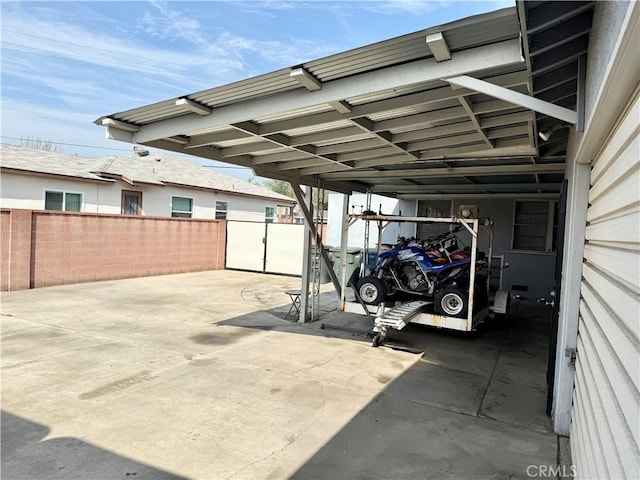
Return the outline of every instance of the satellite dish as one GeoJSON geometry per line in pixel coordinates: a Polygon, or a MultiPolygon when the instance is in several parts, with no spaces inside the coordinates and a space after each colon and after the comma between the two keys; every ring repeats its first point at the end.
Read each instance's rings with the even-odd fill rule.
{"type": "Polygon", "coordinates": [[[145,156],[149,154],[149,151],[144,148],[144,147],[136,145],[133,148],[134,153],[138,155],[139,156],[145,156]]]}

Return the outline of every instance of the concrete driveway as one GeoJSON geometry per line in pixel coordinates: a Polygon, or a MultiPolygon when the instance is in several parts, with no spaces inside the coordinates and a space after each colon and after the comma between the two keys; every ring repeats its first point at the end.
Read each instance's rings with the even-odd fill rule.
{"type": "MultiPolygon", "coordinates": [[[[510,336],[503,331],[470,341],[427,331],[409,332],[405,335],[432,352],[430,357],[387,348],[372,348],[360,336],[319,329],[319,322],[301,326],[284,319],[290,304],[284,290],[300,285],[296,278],[227,271],[207,272],[63,286],[2,294],[2,479],[56,479],[177,478],[222,479],[355,478],[527,478],[526,466],[556,463],[556,439],[538,408],[533,416],[503,405],[510,392],[491,382],[496,374],[505,383],[508,369],[500,374],[500,359],[510,336]],[[467,374],[433,365],[462,364],[467,374]]],[[[326,313],[341,322],[346,314],[326,313]]],[[[324,302],[325,312],[335,304],[324,302]]]]}

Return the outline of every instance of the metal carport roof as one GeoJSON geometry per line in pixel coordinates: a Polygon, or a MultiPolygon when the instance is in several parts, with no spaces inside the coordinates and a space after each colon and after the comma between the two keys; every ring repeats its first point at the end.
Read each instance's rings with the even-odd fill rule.
{"type": "Polygon", "coordinates": [[[108,137],[253,168],[257,175],[345,192],[370,190],[383,195],[425,198],[448,196],[557,196],[563,176],[566,135],[556,136],[565,141],[546,149],[547,155],[539,156],[538,128],[577,123],[576,106],[577,73],[569,77],[573,83],[562,82],[558,75],[565,75],[578,56],[565,51],[564,62],[542,64],[543,55],[564,42],[557,31],[551,41],[539,42],[534,35],[552,27],[561,32],[573,16],[590,11],[589,2],[566,2],[576,8],[564,7],[564,16],[555,22],[541,13],[565,2],[528,2],[509,8],[442,25],[245,80],[99,118],[95,123],[106,126],[108,137]],[[537,85],[541,85],[539,99],[535,97],[537,85]],[[550,98],[557,89],[561,98],[550,98]],[[535,58],[528,50],[538,48],[535,58]],[[541,64],[537,78],[532,75],[541,64]]]}

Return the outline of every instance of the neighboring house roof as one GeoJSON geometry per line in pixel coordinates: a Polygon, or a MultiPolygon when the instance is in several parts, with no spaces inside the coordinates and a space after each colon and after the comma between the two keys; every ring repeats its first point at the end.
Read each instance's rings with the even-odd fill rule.
{"type": "Polygon", "coordinates": [[[94,161],[73,155],[25,147],[6,144],[0,144],[0,166],[3,170],[16,171],[19,173],[38,174],[44,174],[76,178],[102,182],[108,182],[113,181],[108,179],[100,177],[91,172],[94,161]]]}
{"type": "Polygon", "coordinates": [[[121,157],[111,156],[98,159],[88,159],[72,155],[19,146],[0,144],[0,166],[2,170],[27,174],[52,175],[76,178],[83,181],[99,181],[110,182],[117,178],[132,185],[147,184],[162,186],[172,185],[187,188],[194,188],[276,200],[278,203],[295,204],[295,200],[262,187],[212,171],[183,159],[161,153],[152,153],[143,156],[135,155],[121,157]]]}
{"type": "Polygon", "coordinates": [[[133,184],[140,183],[162,185],[172,185],[212,190],[272,199],[292,204],[296,203],[294,199],[274,192],[268,189],[231,177],[216,172],[183,159],[163,153],[152,153],[145,155],[132,155],[121,157],[110,156],[100,159],[94,169],[94,173],[105,176],[113,175],[133,184]]]}

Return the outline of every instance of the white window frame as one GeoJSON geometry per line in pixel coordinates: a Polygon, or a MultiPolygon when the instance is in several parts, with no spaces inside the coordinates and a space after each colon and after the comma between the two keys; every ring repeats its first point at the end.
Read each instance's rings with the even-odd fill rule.
{"type": "Polygon", "coordinates": [[[220,200],[216,200],[214,203],[214,219],[219,220],[226,220],[228,219],[229,209],[229,203],[228,201],[220,200]],[[224,218],[218,218],[218,214],[219,212],[218,207],[218,203],[224,204],[226,205],[226,209],[224,210],[220,210],[220,214],[224,212],[224,218]]]}
{"type": "Polygon", "coordinates": [[[265,223],[275,223],[276,217],[276,207],[272,206],[265,206],[265,223]],[[267,210],[271,209],[272,213],[271,217],[267,215],[267,210]]]}
{"type": "MultiPolygon", "coordinates": [[[[43,188],[43,210],[50,211],[62,211],[66,212],[66,195],[69,194],[80,195],[81,199],[79,212],[84,212],[85,208],[85,193],[81,191],[65,190],[61,189],[57,189],[43,188]],[[62,210],[46,210],[46,193],[63,193],[63,199],[62,210]]],[[[70,212],[76,212],[75,210],[70,212]]]]}
{"type": "MultiPolygon", "coordinates": [[[[195,202],[193,197],[186,196],[182,195],[171,195],[170,214],[171,218],[194,218],[195,202]],[[191,207],[190,216],[188,217],[181,216],[173,217],[175,216],[173,214],[175,210],[173,208],[174,198],[180,198],[187,199],[191,200],[191,207]]],[[[186,212],[182,212],[180,213],[184,213],[186,212]]]]}
{"type": "MultiPolygon", "coordinates": [[[[553,248],[554,236],[557,231],[557,225],[554,225],[554,215],[557,209],[558,201],[556,200],[532,200],[523,199],[521,200],[514,200],[512,220],[511,251],[523,253],[538,254],[555,254],[557,249],[557,244],[555,249],[553,248]],[[545,246],[544,250],[533,250],[522,248],[518,248],[515,246],[516,240],[516,216],[518,203],[536,203],[547,204],[546,222],[545,229],[545,246]]],[[[542,227],[541,224],[535,226],[542,227]]]]}

